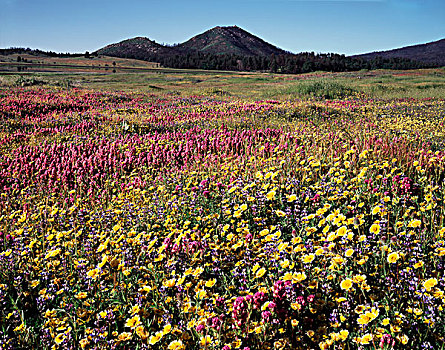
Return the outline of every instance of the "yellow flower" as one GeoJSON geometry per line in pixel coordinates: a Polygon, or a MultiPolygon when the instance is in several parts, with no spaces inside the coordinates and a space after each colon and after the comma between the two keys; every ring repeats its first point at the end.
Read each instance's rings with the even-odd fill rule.
{"type": "Polygon", "coordinates": [[[370,228],[370,232],[376,234],[378,234],[380,231],[380,225],[378,224],[373,224],[370,228]]]}
{"type": "Polygon", "coordinates": [[[210,279],[212,280],[208,280],[205,284],[206,287],[209,288],[213,287],[215,285],[216,281],[216,279],[210,279]]]}
{"type": "Polygon", "coordinates": [[[57,256],[60,252],[62,250],[58,249],[57,249],[49,251],[46,255],[45,258],[46,259],[47,259],[57,256]]]}
{"type": "Polygon", "coordinates": [[[120,334],[119,335],[118,339],[121,341],[125,341],[130,339],[132,337],[132,333],[126,332],[124,332],[120,334]]]}
{"type": "Polygon", "coordinates": [[[174,278],[169,280],[168,280],[163,283],[163,286],[169,288],[171,288],[175,286],[176,284],[176,279],[174,278]]]}
{"type": "Polygon", "coordinates": [[[412,220],[408,225],[408,227],[412,228],[416,228],[420,226],[421,225],[421,221],[419,220],[412,220]]]}
{"type": "Polygon", "coordinates": [[[346,340],[349,335],[349,331],[347,330],[342,330],[339,332],[340,336],[340,337],[342,341],[346,340]]]}
{"type": "Polygon", "coordinates": [[[430,292],[432,288],[438,284],[438,282],[436,278],[431,278],[427,280],[423,283],[423,285],[426,290],[426,291],[430,292]]]}
{"type": "Polygon", "coordinates": [[[287,196],[287,201],[290,202],[294,202],[297,198],[298,197],[294,194],[287,196]]]}
{"type": "Polygon", "coordinates": [[[336,231],[337,236],[342,237],[347,233],[347,227],[345,226],[341,226],[337,231],[337,233],[336,231]]]}
{"type": "Polygon", "coordinates": [[[204,290],[198,290],[196,294],[196,295],[199,299],[203,299],[207,296],[207,292],[204,290]]]}
{"type": "Polygon", "coordinates": [[[282,217],[286,216],[286,213],[280,210],[276,210],[275,213],[276,211],[277,216],[282,217]]]}
{"type": "Polygon", "coordinates": [[[78,299],[83,299],[87,297],[87,293],[83,292],[79,292],[75,297],[78,299]]]}
{"type": "Polygon", "coordinates": [[[387,258],[388,263],[396,263],[400,256],[399,255],[397,252],[392,252],[394,253],[389,254],[387,258]]]}
{"type": "Polygon", "coordinates": [[[266,272],[265,268],[261,268],[257,270],[255,274],[256,276],[256,278],[261,278],[266,272]]]}
{"type": "Polygon", "coordinates": [[[369,343],[371,342],[373,338],[372,334],[368,334],[370,333],[366,334],[362,337],[361,338],[360,344],[361,343],[363,345],[371,344],[369,343]]]}
{"type": "Polygon", "coordinates": [[[293,275],[293,281],[300,282],[306,279],[307,277],[305,273],[303,272],[299,272],[293,275]]]}
{"type": "Polygon", "coordinates": [[[293,274],[290,272],[289,272],[285,274],[282,278],[283,281],[291,281],[293,278],[293,274]]]}
{"type": "Polygon", "coordinates": [[[83,349],[90,343],[88,339],[86,338],[82,338],[84,339],[81,339],[79,343],[82,349],[83,349]]]}
{"type": "Polygon", "coordinates": [[[260,236],[265,236],[269,234],[269,230],[267,229],[263,229],[260,233],[259,232],[260,236]]]}
{"type": "Polygon", "coordinates": [[[274,199],[276,194],[275,190],[271,190],[273,191],[268,192],[266,196],[266,197],[268,200],[272,200],[274,199]]]}
{"type": "Polygon", "coordinates": [[[168,346],[168,350],[182,350],[186,348],[181,340],[173,340],[168,346]]]}
{"type": "Polygon", "coordinates": [[[315,258],[315,255],[314,254],[311,254],[303,256],[303,262],[307,264],[307,263],[311,263],[315,258]]]}
{"type": "Polygon", "coordinates": [[[59,333],[61,334],[58,334],[54,340],[57,345],[61,344],[66,338],[66,337],[63,333],[59,333]]]}
{"type": "Polygon", "coordinates": [[[415,265],[414,263],[414,268],[417,269],[423,266],[424,266],[424,262],[422,261],[417,262],[415,265]]]}
{"type": "Polygon", "coordinates": [[[346,249],[345,256],[347,257],[351,257],[353,255],[354,251],[353,249],[348,249],[347,251],[346,249]]]}
{"type": "Polygon", "coordinates": [[[100,267],[98,268],[101,268],[107,263],[108,259],[107,255],[105,254],[104,254],[101,261],[98,266],[100,267]]]}
{"type": "Polygon", "coordinates": [[[99,269],[95,268],[96,269],[89,270],[87,273],[87,274],[90,278],[95,279],[98,277],[99,273],[99,269]]]}
{"type": "Polygon", "coordinates": [[[212,338],[208,335],[206,336],[201,337],[200,341],[200,345],[203,346],[205,346],[211,344],[212,340],[212,338]]]}
{"type": "Polygon", "coordinates": [[[162,331],[165,336],[167,334],[170,333],[172,327],[171,324],[166,324],[163,329],[162,331]]]}
{"type": "Polygon", "coordinates": [[[288,259],[286,259],[280,262],[280,266],[284,269],[288,267],[290,263],[288,259]]]}
{"type": "Polygon", "coordinates": [[[351,289],[352,285],[352,280],[348,278],[344,280],[343,280],[340,285],[341,289],[349,291],[351,289]]]}
{"type": "Polygon", "coordinates": [[[157,332],[156,334],[151,336],[149,340],[149,344],[151,345],[155,345],[156,343],[160,341],[160,340],[163,336],[163,332],[161,331],[162,332],[157,332]]]}
{"type": "Polygon", "coordinates": [[[292,327],[294,327],[298,326],[299,322],[298,320],[292,319],[291,322],[292,327]]]}
{"type": "Polygon", "coordinates": [[[139,315],[136,315],[129,319],[127,319],[125,326],[127,327],[134,328],[140,325],[141,323],[139,315]]]}
{"type": "Polygon", "coordinates": [[[149,335],[149,332],[141,325],[139,325],[135,330],[137,335],[143,340],[147,339],[149,335]]]}
{"type": "Polygon", "coordinates": [[[379,208],[381,207],[377,206],[375,207],[374,207],[372,211],[372,215],[375,215],[379,213],[381,209],[379,208]]]}
{"type": "Polygon", "coordinates": [[[408,343],[409,339],[410,338],[406,335],[404,334],[400,336],[397,336],[397,339],[404,345],[406,345],[408,343]]]}

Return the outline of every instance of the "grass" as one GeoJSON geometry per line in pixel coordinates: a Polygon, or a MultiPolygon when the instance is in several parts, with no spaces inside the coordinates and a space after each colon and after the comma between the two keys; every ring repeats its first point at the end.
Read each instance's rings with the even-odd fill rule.
{"type": "MultiPolygon", "coordinates": [[[[371,98],[439,98],[445,96],[445,69],[433,69],[402,71],[379,70],[338,73],[316,72],[297,75],[283,75],[267,73],[228,72],[192,70],[157,69],[149,71],[119,71],[119,67],[152,68],[152,63],[135,60],[102,57],[94,59],[77,58],[73,59],[53,59],[58,64],[102,65],[100,69],[72,69],[59,66],[50,72],[35,71],[17,72],[0,72],[0,85],[16,85],[18,81],[42,81],[49,85],[65,86],[68,82],[74,86],[93,89],[117,91],[148,92],[159,95],[173,93],[185,96],[200,95],[213,95],[226,98],[273,99],[285,100],[299,98],[336,99],[362,93],[371,98]],[[112,61],[116,61],[117,72],[113,73],[112,61]],[[108,70],[103,69],[108,65],[108,70]]],[[[48,58],[38,61],[49,63],[48,58]]]]}

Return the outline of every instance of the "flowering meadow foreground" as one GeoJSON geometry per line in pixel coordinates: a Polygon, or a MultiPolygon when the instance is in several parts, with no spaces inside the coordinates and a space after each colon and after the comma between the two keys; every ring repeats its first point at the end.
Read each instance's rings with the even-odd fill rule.
{"type": "Polygon", "coordinates": [[[223,100],[206,97],[165,96],[41,88],[12,88],[0,91],[0,193],[0,349],[310,349],[444,349],[445,333],[445,240],[444,173],[445,100],[374,100],[362,96],[336,101],[297,100],[288,102],[223,100]]]}

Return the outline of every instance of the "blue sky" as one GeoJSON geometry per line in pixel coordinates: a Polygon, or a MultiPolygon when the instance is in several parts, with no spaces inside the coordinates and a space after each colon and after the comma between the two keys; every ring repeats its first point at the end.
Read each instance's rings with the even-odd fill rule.
{"type": "Polygon", "coordinates": [[[383,50],[445,38],[445,0],[227,0],[223,1],[217,0],[129,0],[125,1],[109,0],[75,0],[67,1],[45,0],[0,0],[0,48],[13,47],[28,47],[61,52],[91,52],[108,44],[136,36],[146,36],[160,43],[173,43],[182,42],[206,30],[218,25],[237,25],[279,47],[296,53],[304,51],[327,52],[354,54],[378,50],[383,50]]]}

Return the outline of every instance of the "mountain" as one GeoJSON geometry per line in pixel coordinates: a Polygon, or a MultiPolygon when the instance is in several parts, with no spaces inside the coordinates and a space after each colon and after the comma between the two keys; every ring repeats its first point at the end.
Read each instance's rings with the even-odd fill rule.
{"type": "Polygon", "coordinates": [[[325,54],[310,52],[295,54],[285,51],[236,26],[217,26],[194,37],[183,43],[172,46],[162,45],[145,37],[137,37],[109,45],[93,53],[93,55],[103,55],[122,58],[130,58],[154,62],[163,67],[187,69],[223,70],[234,71],[266,71],[280,73],[291,73],[296,74],[314,71],[354,71],[362,69],[409,69],[428,68],[445,64],[444,46],[445,39],[436,42],[388,51],[347,57],[343,55],[331,53],[325,54]]]}
{"type": "Polygon", "coordinates": [[[199,53],[215,55],[226,54],[231,54],[239,56],[265,56],[287,54],[287,52],[274,46],[236,26],[232,26],[224,27],[218,26],[198,35],[183,43],[175,46],[163,46],[145,37],[138,37],[122,41],[118,43],[108,45],[96,51],[97,54],[119,57],[123,57],[145,59],[159,59],[159,57],[186,54],[194,54],[199,53]]]}
{"type": "Polygon", "coordinates": [[[174,48],[161,45],[150,39],[145,37],[135,37],[135,38],[124,40],[118,43],[108,45],[96,51],[97,54],[117,57],[126,58],[136,58],[143,59],[146,57],[154,57],[158,56],[174,54],[176,50],[174,48]]]}
{"type": "Polygon", "coordinates": [[[236,26],[229,26],[225,27],[217,26],[198,35],[177,46],[183,49],[193,51],[198,51],[203,53],[216,54],[232,54],[242,56],[269,56],[273,54],[277,55],[289,53],[266,42],[260,38],[236,26]]]}
{"type": "Polygon", "coordinates": [[[403,58],[424,63],[437,65],[441,66],[445,66],[445,38],[443,39],[423,44],[409,46],[386,51],[375,52],[352,56],[355,58],[362,58],[367,60],[371,60],[379,57],[387,59],[394,58],[403,58]]]}

